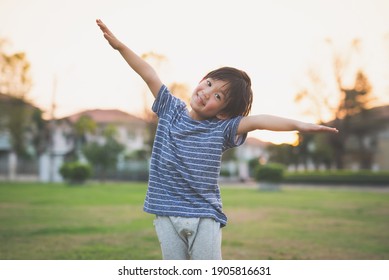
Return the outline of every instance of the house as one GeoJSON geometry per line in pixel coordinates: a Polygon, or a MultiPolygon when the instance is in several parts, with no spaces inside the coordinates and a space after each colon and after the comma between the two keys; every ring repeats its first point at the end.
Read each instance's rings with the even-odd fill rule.
{"type": "Polygon", "coordinates": [[[118,141],[125,146],[125,153],[130,153],[137,150],[148,150],[147,142],[148,138],[147,121],[122,111],[114,109],[94,109],[80,112],[54,121],[50,124],[51,129],[51,144],[48,150],[40,159],[40,181],[51,181],[58,182],[63,180],[59,173],[59,169],[68,155],[75,152],[76,146],[76,138],[74,132],[74,126],[79,119],[83,116],[88,116],[96,123],[97,127],[96,133],[86,135],[86,141],[95,141],[99,142],[102,138],[102,133],[108,125],[114,125],[118,133],[118,141]]]}
{"type": "MultiPolygon", "coordinates": [[[[61,182],[62,178],[59,173],[59,169],[63,162],[76,150],[76,141],[74,126],[81,116],[89,116],[97,125],[97,133],[86,135],[86,141],[99,141],[102,132],[106,126],[113,125],[117,128],[119,140],[125,147],[125,154],[130,154],[135,151],[145,151],[150,152],[150,134],[149,123],[140,118],[119,110],[106,110],[97,109],[85,111],[59,119],[47,121],[47,126],[49,130],[49,141],[43,153],[37,152],[31,134],[36,128],[32,127],[25,130],[25,139],[27,149],[35,158],[26,162],[15,154],[12,150],[10,133],[5,125],[6,117],[2,113],[6,110],[0,110],[0,180],[12,180],[16,179],[37,180],[45,182],[61,182]]],[[[368,153],[368,158],[371,163],[371,170],[389,170],[389,105],[369,109],[369,122],[365,125],[366,131],[360,136],[349,134],[345,141],[346,150],[343,159],[345,169],[362,169],[359,151],[361,143],[368,153]]],[[[268,156],[266,149],[268,144],[249,136],[244,144],[234,150],[235,160],[226,161],[222,163],[222,171],[226,171],[241,180],[246,180],[250,177],[248,162],[254,158],[267,160],[268,156]]],[[[7,106],[10,97],[0,94],[0,106],[7,106]]],[[[130,163],[121,160],[118,167],[127,172],[130,163]]],[[[365,120],[363,115],[352,117],[353,122],[357,123],[365,120]]],[[[137,166],[142,174],[147,173],[147,165],[137,166]]],[[[120,177],[124,180],[129,177],[120,177]]]]}
{"type": "Polygon", "coordinates": [[[15,164],[10,165],[14,159],[14,155],[12,155],[12,150],[9,132],[5,131],[0,131],[0,179],[12,179],[15,175],[15,171],[14,169],[11,173],[11,166],[15,164]]]}
{"type": "Polygon", "coordinates": [[[0,179],[9,180],[15,180],[18,176],[18,179],[32,180],[36,179],[36,174],[38,169],[33,159],[35,155],[39,153],[41,142],[45,135],[39,130],[38,123],[42,121],[40,117],[41,110],[23,98],[19,98],[0,93],[0,179]],[[18,149],[24,153],[25,157],[18,157],[16,151],[18,149]],[[15,139],[15,135],[18,140],[16,149],[12,144],[15,139]]]}
{"type": "Polygon", "coordinates": [[[61,182],[63,177],[59,174],[59,170],[63,163],[67,155],[73,151],[75,147],[75,143],[73,133],[73,125],[68,119],[64,118],[65,119],[53,120],[49,121],[50,140],[48,146],[46,150],[39,158],[39,180],[43,182],[61,182]]]}
{"type": "Polygon", "coordinates": [[[264,142],[262,141],[257,138],[253,137],[248,137],[243,145],[242,145],[235,149],[237,149],[236,153],[239,159],[241,159],[245,161],[248,161],[254,158],[258,158],[259,161],[260,159],[266,162],[268,158],[268,154],[266,150],[266,149],[269,144],[270,143],[264,142]]]}
{"type": "Polygon", "coordinates": [[[148,138],[147,127],[147,122],[140,118],[122,111],[114,109],[103,110],[101,109],[94,109],[85,111],[69,116],[66,118],[70,123],[75,124],[81,116],[89,116],[97,125],[97,131],[96,135],[88,135],[88,140],[96,140],[101,134],[104,129],[107,125],[113,125],[117,128],[118,134],[119,142],[124,145],[127,152],[129,152],[137,150],[148,149],[146,142],[148,138]]]}
{"type": "Polygon", "coordinates": [[[245,181],[250,180],[251,177],[249,167],[249,161],[255,159],[263,161],[267,161],[269,156],[266,149],[269,143],[261,141],[257,138],[253,137],[248,137],[244,143],[240,146],[233,149],[235,159],[231,160],[223,161],[221,166],[222,170],[222,178],[224,173],[229,174],[230,180],[232,176],[241,181],[245,181]]]}
{"type": "Polygon", "coordinates": [[[376,140],[375,139],[376,146],[374,156],[375,159],[373,168],[377,170],[389,170],[389,106],[379,107],[377,114],[378,113],[381,119],[380,121],[384,124],[384,129],[377,131],[375,136],[376,140]]]}
{"type": "Polygon", "coordinates": [[[360,133],[357,131],[346,139],[345,145],[346,147],[346,154],[344,160],[346,170],[347,169],[352,169],[356,170],[365,168],[364,163],[368,162],[371,169],[376,171],[383,170],[389,170],[389,105],[371,108],[367,111],[368,115],[361,113],[355,116],[351,123],[356,122],[360,123],[365,122],[365,133],[360,133]],[[367,155],[362,160],[357,156],[362,150],[365,150],[367,155]]]}

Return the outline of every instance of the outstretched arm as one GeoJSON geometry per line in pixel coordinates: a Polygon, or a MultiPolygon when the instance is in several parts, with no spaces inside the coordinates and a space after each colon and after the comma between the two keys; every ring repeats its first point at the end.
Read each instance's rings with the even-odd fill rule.
{"type": "Polygon", "coordinates": [[[153,67],[141,58],[130,49],[124,44],[115,37],[114,35],[103,22],[99,18],[95,21],[102,31],[105,38],[112,47],[119,52],[129,65],[136,73],[140,75],[143,80],[144,80],[154,96],[156,97],[162,85],[162,83],[159,77],[153,67]]]}
{"type": "Polygon", "coordinates": [[[287,131],[312,132],[324,132],[337,133],[338,131],[336,128],[310,123],[303,122],[291,119],[284,118],[270,115],[256,115],[252,116],[243,117],[239,125],[237,133],[240,134],[246,133],[255,130],[287,131]]]}

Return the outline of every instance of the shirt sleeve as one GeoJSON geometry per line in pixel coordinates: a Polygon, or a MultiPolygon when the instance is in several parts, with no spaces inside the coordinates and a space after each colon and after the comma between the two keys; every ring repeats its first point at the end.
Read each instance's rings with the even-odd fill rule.
{"type": "Polygon", "coordinates": [[[185,104],[181,100],[176,97],[172,95],[168,88],[164,85],[162,85],[161,89],[160,89],[156,98],[152,106],[152,111],[156,113],[158,117],[160,117],[167,114],[174,108],[181,106],[185,106],[185,104]]]}
{"type": "Polygon", "coordinates": [[[238,116],[227,121],[226,128],[225,126],[224,133],[224,140],[225,138],[224,147],[224,151],[228,149],[236,147],[242,145],[245,141],[247,137],[247,133],[242,134],[237,136],[237,132],[239,124],[243,117],[242,116],[238,116]]]}
{"type": "Polygon", "coordinates": [[[164,85],[162,85],[152,106],[152,111],[156,113],[159,116],[165,112],[167,107],[167,103],[169,102],[169,94],[166,86],[164,85]]]}

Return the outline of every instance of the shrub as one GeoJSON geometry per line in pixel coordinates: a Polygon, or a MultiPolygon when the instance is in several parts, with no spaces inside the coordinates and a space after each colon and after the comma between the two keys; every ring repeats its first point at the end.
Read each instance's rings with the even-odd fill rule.
{"type": "Polygon", "coordinates": [[[285,176],[284,181],[288,183],[302,183],[325,184],[342,184],[365,185],[384,185],[384,186],[389,184],[389,171],[383,171],[377,172],[365,170],[356,171],[346,170],[332,170],[330,171],[316,171],[294,172],[288,172],[285,176]]]}
{"type": "Polygon", "coordinates": [[[256,181],[261,182],[279,182],[283,180],[284,169],[284,165],[273,163],[269,163],[271,164],[261,165],[256,168],[255,177],[256,181]]]}
{"type": "Polygon", "coordinates": [[[248,161],[249,175],[251,177],[255,177],[255,173],[258,167],[259,166],[260,166],[259,158],[255,157],[257,158],[254,158],[248,161]]]}
{"type": "Polygon", "coordinates": [[[220,171],[220,176],[225,177],[230,177],[231,176],[231,172],[229,170],[223,169],[220,171]]]}
{"type": "Polygon", "coordinates": [[[91,175],[91,166],[88,164],[86,164],[78,162],[67,162],[62,165],[60,169],[60,173],[63,178],[67,181],[72,184],[80,184],[85,182],[91,175]]]}

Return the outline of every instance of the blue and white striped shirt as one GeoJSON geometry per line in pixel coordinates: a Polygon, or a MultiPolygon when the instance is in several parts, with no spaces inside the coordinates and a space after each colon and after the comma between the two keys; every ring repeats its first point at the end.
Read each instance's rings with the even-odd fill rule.
{"type": "Polygon", "coordinates": [[[199,217],[213,218],[223,226],[227,224],[227,217],[223,212],[218,179],[220,171],[222,153],[227,149],[241,145],[245,140],[247,135],[236,137],[237,129],[242,116],[226,120],[220,120],[216,118],[202,121],[193,120],[189,115],[185,103],[172,95],[166,86],[162,86],[152,108],[159,118],[151,159],[148,189],[144,205],[144,211],[154,214],[164,216],[199,217]]]}

